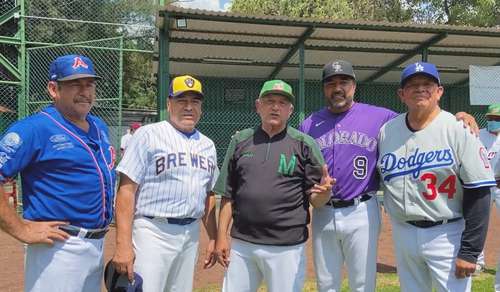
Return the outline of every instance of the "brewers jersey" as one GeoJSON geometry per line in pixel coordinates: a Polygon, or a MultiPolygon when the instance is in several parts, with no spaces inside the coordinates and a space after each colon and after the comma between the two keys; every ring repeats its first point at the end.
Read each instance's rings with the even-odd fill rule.
{"type": "Polygon", "coordinates": [[[442,110],[437,117],[424,129],[417,131],[411,131],[408,127],[406,121],[406,114],[400,115],[383,126],[380,133],[378,169],[384,184],[384,204],[392,217],[400,221],[417,220],[429,220],[434,221],[462,217],[462,210],[463,188],[475,188],[485,186],[494,186],[495,184],[491,167],[488,161],[487,151],[477,138],[448,112],[442,110]]]}
{"type": "Polygon", "coordinates": [[[136,195],[136,215],[146,216],[180,218],[199,218],[203,215],[207,193],[211,191],[219,174],[217,163],[216,151],[213,141],[196,130],[188,135],[176,129],[167,120],[138,128],[130,140],[123,158],[117,168],[118,171],[126,175],[133,181],[139,185],[136,195]]]}

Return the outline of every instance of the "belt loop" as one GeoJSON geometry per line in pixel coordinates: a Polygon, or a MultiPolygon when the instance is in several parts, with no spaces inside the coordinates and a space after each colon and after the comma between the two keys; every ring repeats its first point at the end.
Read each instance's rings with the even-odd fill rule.
{"type": "Polygon", "coordinates": [[[359,205],[360,201],[361,201],[361,197],[360,196],[353,199],[354,200],[354,204],[355,206],[359,205]]]}
{"type": "Polygon", "coordinates": [[[78,233],[77,237],[81,238],[85,238],[85,237],[87,234],[88,230],[84,228],[80,228],[79,232],[78,233]]]}
{"type": "Polygon", "coordinates": [[[444,219],[442,223],[443,224],[447,224],[448,223],[448,219],[444,219]]]}

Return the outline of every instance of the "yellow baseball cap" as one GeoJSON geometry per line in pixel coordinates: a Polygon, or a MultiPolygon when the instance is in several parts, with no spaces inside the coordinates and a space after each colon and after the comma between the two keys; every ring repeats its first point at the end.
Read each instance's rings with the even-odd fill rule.
{"type": "Polygon", "coordinates": [[[174,98],[178,97],[183,94],[187,92],[191,92],[197,95],[201,98],[205,97],[204,96],[202,90],[202,85],[200,81],[191,76],[187,75],[178,76],[173,79],[170,84],[170,88],[169,97],[174,98]]]}

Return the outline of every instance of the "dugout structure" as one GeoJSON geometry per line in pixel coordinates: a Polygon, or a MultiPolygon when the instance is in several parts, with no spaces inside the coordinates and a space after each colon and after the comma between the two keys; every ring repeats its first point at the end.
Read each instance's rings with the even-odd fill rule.
{"type": "Polygon", "coordinates": [[[440,71],[445,93],[441,101],[441,107],[451,112],[466,111],[473,114],[483,127],[485,123],[484,113],[485,106],[469,106],[468,71],[470,65],[500,65],[500,29],[441,25],[403,24],[399,23],[356,21],[326,20],[267,16],[251,16],[238,14],[179,8],[175,6],[164,6],[159,12],[157,23],[159,38],[157,49],[158,66],[159,112],[161,117],[165,118],[165,104],[170,78],[175,75],[192,74],[202,80],[206,97],[203,108],[204,112],[199,128],[216,143],[220,163],[223,157],[231,136],[235,131],[256,125],[260,120],[254,110],[254,102],[264,81],[270,79],[282,79],[292,84],[297,100],[291,122],[294,127],[309,114],[323,106],[322,89],[320,80],[323,64],[335,59],[346,59],[353,63],[358,81],[355,100],[387,107],[400,112],[405,110],[396,93],[401,71],[408,64],[421,60],[435,63],[440,71]]]}

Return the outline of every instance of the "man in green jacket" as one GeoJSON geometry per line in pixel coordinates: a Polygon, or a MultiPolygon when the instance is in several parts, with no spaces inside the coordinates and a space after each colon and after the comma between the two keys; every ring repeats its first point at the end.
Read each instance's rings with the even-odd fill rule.
{"type": "Polygon", "coordinates": [[[232,137],[219,178],[214,189],[222,198],[216,247],[219,262],[227,269],[224,278],[223,291],[255,292],[264,278],[270,292],[301,291],[305,275],[305,243],[308,238],[309,203],[316,207],[324,205],[330,198],[333,179],[329,177],[322,155],[315,141],[309,136],[287,125],[287,122],[293,111],[294,96],[290,85],[280,80],[272,80],[264,83],[258,99],[254,102],[262,123],[258,126],[238,132],[232,137]],[[230,234],[232,241],[229,247],[228,229],[232,218],[233,223],[230,234]]]}

